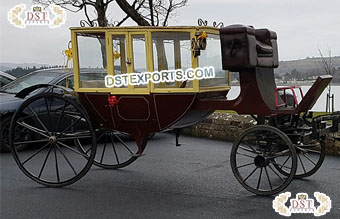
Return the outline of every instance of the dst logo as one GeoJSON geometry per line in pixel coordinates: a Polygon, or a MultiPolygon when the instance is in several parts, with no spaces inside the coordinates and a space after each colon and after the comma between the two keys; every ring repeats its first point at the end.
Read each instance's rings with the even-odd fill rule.
{"type": "Polygon", "coordinates": [[[313,216],[322,216],[329,212],[331,208],[331,200],[328,196],[323,193],[317,192],[314,193],[314,196],[319,204],[321,204],[317,207],[315,207],[314,203],[314,199],[309,199],[307,193],[298,193],[297,192],[295,200],[294,198],[290,199],[290,205],[289,209],[285,204],[288,200],[288,198],[292,196],[290,192],[286,192],[281,194],[274,199],[273,203],[273,207],[275,211],[284,216],[291,216],[292,213],[311,213],[315,215],[313,216]]]}
{"type": "Polygon", "coordinates": [[[8,12],[8,19],[15,27],[24,28],[28,25],[47,25],[51,28],[55,28],[60,26],[65,23],[66,19],[66,11],[57,5],[51,5],[44,10],[40,5],[33,5],[30,11],[23,11],[26,7],[25,3],[14,7],[8,12]],[[24,14],[24,18],[21,17],[22,14],[24,14]],[[51,14],[53,18],[49,18],[51,14]]]}

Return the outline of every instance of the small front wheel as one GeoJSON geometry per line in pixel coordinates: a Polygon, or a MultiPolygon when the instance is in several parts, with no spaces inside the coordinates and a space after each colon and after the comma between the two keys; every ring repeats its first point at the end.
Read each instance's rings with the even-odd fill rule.
{"type": "Polygon", "coordinates": [[[53,187],[61,187],[71,184],[75,182],[85,175],[92,165],[96,152],[96,141],[95,134],[88,115],[81,105],[71,98],[66,96],[50,93],[39,94],[28,99],[21,105],[12,118],[10,130],[10,143],[12,153],[17,164],[24,174],[33,180],[46,186],[53,187]],[[78,146],[73,144],[75,140],[81,141],[83,146],[87,152],[87,156],[78,146]],[[19,151],[17,145],[24,145],[28,148],[23,151],[19,151]],[[21,133],[16,131],[21,129],[21,133]]]}
{"type": "Polygon", "coordinates": [[[231,165],[233,173],[242,186],[249,191],[258,195],[272,195],[278,193],[287,187],[294,177],[297,167],[297,157],[295,148],[287,135],[278,129],[274,127],[262,125],[258,125],[250,128],[243,132],[238,140],[233,144],[231,155],[231,165]],[[286,169],[285,175],[275,168],[276,165],[286,169]]]}

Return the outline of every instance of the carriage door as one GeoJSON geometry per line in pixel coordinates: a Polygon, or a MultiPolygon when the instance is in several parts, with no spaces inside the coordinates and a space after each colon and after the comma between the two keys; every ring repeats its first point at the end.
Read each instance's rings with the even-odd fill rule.
{"type": "MultiPolygon", "coordinates": [[[[151,57],[150,53],[151,52],[147,53],[148,49],[148,41],[146,32],[116,32],[112,34],[112,43],[113,51],[112,49],[113,63],[113,75],[121,74],[134,73],[139,73],[148,71],[152,70],[150,65],[148,65],[147,61],[151,57]]],[[[127,86],[122,86],[115,89],[121,91],[117,93],[142,94],[149,94],[149,85],[139,85],[137,86],[129,85],[127,86]]]]}
{"type": "MultiPolygon", "coordinates": [[[[151,71],[150,66],[148,66],[148,60],[150,60],[151,56],[151,55],[148,51],[148,44],[147,33],[145,32],[130,32],[129,35],[130,46],[129,51],[130,52],[129,56],[130,60],[128,60],[128,68],[129,72],[134,73],[140,73],[144,72],[151,71]]],[[[134,88],[141,90],[149,91],[149,86],[147,85],[137,85],[139,86],[134,86],[134,88]]]]}

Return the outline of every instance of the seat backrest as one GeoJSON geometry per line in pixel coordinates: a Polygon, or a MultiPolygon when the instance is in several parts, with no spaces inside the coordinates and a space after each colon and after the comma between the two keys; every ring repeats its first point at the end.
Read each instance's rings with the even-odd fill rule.
{"type": "Polygon", "coordinates": [[[276,33],[267,29],[256,29],[252,26],[236,25],[232,25],[220,29],[220,34],[222,54],[222,61],[223,69],[232,71],[236,72],[253,69],[257,67],[270,68],[277,68],[279,63],[278,60],[277,37],[276,33]]]}

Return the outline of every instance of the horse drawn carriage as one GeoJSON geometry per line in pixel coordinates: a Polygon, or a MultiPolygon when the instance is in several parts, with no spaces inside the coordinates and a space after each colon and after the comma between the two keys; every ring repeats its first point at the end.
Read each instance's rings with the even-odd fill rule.
{"type": "MultiPolygon", "coordinates": [[[[257,125],[246,130],[233,145],[230,159],[233,172],[237,179],[247,190],[260,195],[269,195],[277,193],[286,188],[294,177],[303,177],[310,176],[318,170],[325,158],[325,146],[323,141],[327,132],[337,132],[340,115],[329,115],[312,118],[308,112],[331,80],[332,76],[320,76],[299,103],[295,96],[294,103],[288,103],[286,92],[279,92],[290,88],[276,88],[274,77],[274,68],[278,66],[278,53],[275,33],[266,29],[255,29],[249,26],[231,25],[220,29],[206,26],[174,27],[118,27],[96,28],[71,28],[71,34],[73,54],[74,92],[65,89],[64,94],[46,93],[33,96],[24,102],[12,118],[10,134],[10,143],[14,157],[19,167],[28,177],[41,184],[53,187],[61,187],[74,183],[87,173],[92,164],[105,168],[115,169],[127,166],[140,157],[148,142],[148,135],[170,129],[178,130],[203,120],[216,110],[233,110],[240,114],[250,114],[256,119],[257,125]],[[195,77],[188,77],[180,80],[126,84],[108,87],[106,79],[109,75],[132,79],[132,74],[171,72],[178,69],[192,72],[191,76],[196,76],[194,69],[207,67],[214,68],[214,78],[199,79],[195,77]],[[230,88],[230,71],[239,72],[241,92],[238,98],[229,101],[226,97],[230,88]],[[32,149],[23,151],[17,150],[17,145],[29,145],[32,149]]],[[[56,88],[50,85],[39,85],[22,90],[17,96],[22,98],[40,87],[56,88]]]]}

